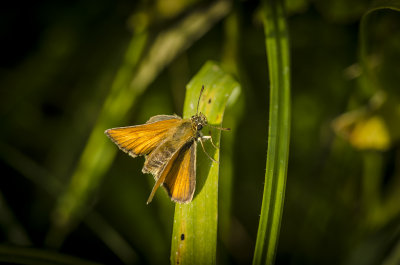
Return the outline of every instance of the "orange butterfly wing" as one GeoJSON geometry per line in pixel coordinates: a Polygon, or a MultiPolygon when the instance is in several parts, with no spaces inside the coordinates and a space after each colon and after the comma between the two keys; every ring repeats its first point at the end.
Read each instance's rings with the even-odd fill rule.
{"type": "Polygon", "coordinates": [[[152,151],[164,140],[167,133],[170,129],[180,124],[182,120],[176,116],[159,115],[154,117],[148,121],[148,123],[142,125],[114,128],[106,130],[105,133],[119,148],[133,157],[149,154],[152,151]]]}
{"type": "Polygon", "coordinates": [[[194,140],[184,145],[180,150],[176,152],[165,167],[152,190],[147,203],[150,203],[156,191],[161,184],[165,187],[169,195],[173,201],[181,203],[187,203],[191,201],[195,190],[196,176],[196,148],[197,144],[195,140],[194,140]]]}
{"type": "Polygon", "coordinates": [[[171,169],[168,173],[163,184],[172,200],[176,202],[187,203],[191,201],[193,197],[195,189],[196,179],[196,148],[197,144],[195,140],[193,142],[186,145],[181,149],[178,156],[171,169]]]}

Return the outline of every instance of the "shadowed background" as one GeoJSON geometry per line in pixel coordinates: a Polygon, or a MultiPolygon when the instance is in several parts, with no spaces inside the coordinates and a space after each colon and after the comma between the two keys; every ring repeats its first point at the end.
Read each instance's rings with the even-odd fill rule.
{"type": "MultiPolygon", "coordinates": [[[[102,133],[92,145],[107,145],[115,159],[103,165],[95,183],[78,185],[85,195],[74,199],[70,212],[63,207],[64,193],[80,162],[81,156],[94,127],[102,117],[115,126],[140,124],[157,114],[182,114],[185,86],[207,60],[216,60],[242,84],[242,91],[236,103],[228,108],[222,125],[234,129],[221,135],[220,207],[217,264],[250,264],[253,256],[263,190],[267,143],[269,85],[263,26],[257,1],[184,1],[102,1],[42,1],[5,4],[0,11],[1,58],[0,63],[0,240],[3,255],[12,255],[11,246],[55,251],[90,261],[108,264],[166,264],[169,260],[174,206],[163,191],[159,191],[149,206],[146,201],[153,184],[153,177],[140,173],[144,158],[133,159],[116,149],[102,133]],[[118,120],[111,115],[127,100],[133,103],[118,120]],[[135,89],[134,97],[127,98],[114,91],[124,91],[124,87],[135,89]],[[234,176],[231,181],[226,181],[225,174],[234,176]]],[[[386,8],[373,11],[371,1],[316,1],[299,0],[286,2],[291,51],[292,95],[292,129],[285,205],[276,264],[398,264],[400,257],[400,172],[399,131],[400,15],[397,8],[386,8]]],[[[400,7],[395,1],[387,1],[389,7],[400,7]]],[[[100,154],[88,154],[87,162],[100,154]]]]}

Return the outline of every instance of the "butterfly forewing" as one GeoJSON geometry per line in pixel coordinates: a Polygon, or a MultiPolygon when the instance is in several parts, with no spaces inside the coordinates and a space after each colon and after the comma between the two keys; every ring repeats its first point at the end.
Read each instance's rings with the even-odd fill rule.
{"type": "Polygon", "coordinates": [[[181,122],[181,118],[174,116],[170,116],[169,115],[170,119],[164,119],[142,125],[115,128],[107,130],[106,133],[114,143],[116,143],[120,149],[134,157],[148,154],[154,150],[166,137],[170,129],[176,126],[181,122]]]}

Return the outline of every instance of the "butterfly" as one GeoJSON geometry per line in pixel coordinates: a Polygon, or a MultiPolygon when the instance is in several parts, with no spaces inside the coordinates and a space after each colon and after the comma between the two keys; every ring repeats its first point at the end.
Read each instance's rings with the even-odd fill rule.
{"type": "Polygon", "coordinates": [[[200,142],[203,149],[206,154],[212,161],[217,162],[205,152],[203,141],[208,139],[214,147],[218,148],[213,144],[211,136],[203,136],[201,132],[202,128],[208,125],[220,130],[231,130],[227,128],[216,127],[209,125],[206,116],[198,110],[200,99],[205,86],[202,86],[197,104],[197,109],[196,114],[187,119],[183,119],[176,115],[159,115],[151,117],[145,124],[133,126],[112,128],[105,131],[105,133],[121,150],[133,157],[141,156],[145,156],[145,161],[141,172],[153,174],[156,182],[147,201],[147,205],[151,202],[158,188],[162,185],[166,190],[171,200],[180,203],[187,203],[191,201],[194,195],[196,180],[196,158],[197,142],[200,142]]]}

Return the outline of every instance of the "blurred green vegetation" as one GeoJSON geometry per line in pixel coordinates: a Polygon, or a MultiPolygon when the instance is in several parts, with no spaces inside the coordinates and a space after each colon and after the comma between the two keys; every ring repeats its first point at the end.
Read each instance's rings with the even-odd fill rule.
{"type": "MultiPolygon", "coordinates": [[[[15,255],[23,265],[38,256],[43,260],[63,260],[65,264],[82,259],[105,264],[169,264],[174,205],[164,192],[158,192],[150,206],[145,203],[155,180],[141,173],[143,158],[133,159],[114,148],[102,132],[109,127],[144,123],[149,117],[159,114],[182,114],[186,84],[208,60],[217,61],[241,83],[242,91],[236,103],[227,109],[223,126],[234,130],[221,136],[219,203],[220,214],[218,233],[217,264],[250,264],[253,256],[261,206],[265,170],[269,108],[269,81],[263,29],[259,1],[185,1],[173,0],[135,1],[64,1],[8,2],[0,11],[1,58],[0,63],[0,168],[0,231],[1,247],[0,258],[15,255]],[[86,160],[106,159],[108,163],[92,164],[91,168],[82,167],[82,155],[91,137],[97,137],[92,146],[104,148],[103,153],[85,153],[86,160]],[[74,177],[81,185],[80,196],[66,195],[74,177]],[[126,104],[127,109],[109,98],[114,96],[126,104]],[[63,205],[64,198],[72,198],[73,204],[63,205]],[[77,167],[86,174],[77,179],[77,167]],[[105,128],[96,127],[103,119],[105,128]],[[106,102],[114,104],[110,109],[106,102]]],[[[357,1],[287,0],[285,4],[290,40],[292,92],[292,118],[290,152],[285,203],[275,264],[400,264],[400,89],[400,5],[398,1],[357,1]]]]}

